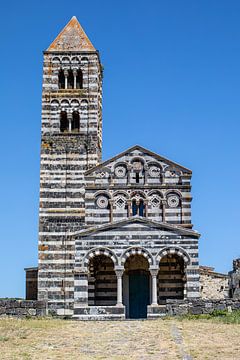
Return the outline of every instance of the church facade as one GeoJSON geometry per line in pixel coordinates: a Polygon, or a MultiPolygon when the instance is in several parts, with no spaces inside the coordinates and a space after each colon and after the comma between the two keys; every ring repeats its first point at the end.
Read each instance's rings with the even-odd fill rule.
{"type": "Polygon", "coordinates": [[[78,319],[87,319],[110,318],[114,319],[155,317],[160,315],[168,299],[194,299],[199,297],[199,274],[198,249],[199,233],[192,229],[191,216],[191,171],[183,166],[171,161],[140,146],[136,145],[102,163],[102,67],[99,54],[90,41],[78,21],[74,16],[44,53],[42,104],[42,118],[39,229],[38,298],[47,300],[49,309],[58,315],[69,316],[78,319]]]}

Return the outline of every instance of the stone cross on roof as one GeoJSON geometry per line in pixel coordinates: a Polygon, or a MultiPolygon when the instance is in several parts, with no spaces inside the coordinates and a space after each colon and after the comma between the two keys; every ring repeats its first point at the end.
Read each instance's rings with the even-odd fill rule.
{"type": "Polygon", "coordinates": [[[48,51],[60,51],[58,52],[67,51],[96,51],[94,47],[84,31],[80,24],[74,15],[72,18],[51,44],[47,50],[48,51]]]}

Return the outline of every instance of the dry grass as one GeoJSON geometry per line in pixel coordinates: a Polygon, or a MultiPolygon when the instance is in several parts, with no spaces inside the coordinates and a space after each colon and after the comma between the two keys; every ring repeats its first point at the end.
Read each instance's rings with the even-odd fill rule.
{"type": "Polygon", "coordinates": [[[35,319],[24,320],[8,319],[0,319],[0,360],[24,359],[39,360],[57,359],[72,360],[78,359],[83,360],[95,359],[124,360],[128,359],[139,360],[169,360],[182,359],[184,355],[189,354],[195,359],[216,359],[233,360],[239,358],[240,349],[239,345],[240,331],[239,325],[215,323],[204,320],[172,320],[105,322],[84,322],[44,319],[39,320],[35,319]],[[177,329],[178,337],[173,334],[177,329]]]}
{"type": "Polygon", "coordinates": [[[189,353],[192,355],[193,359],[206,360],[236,360],[240,359],[240,325],[232,324],[225,324],[220,322],[216,322],[203,320],[185,320],[177,324],[181,332],[189,353]]]}

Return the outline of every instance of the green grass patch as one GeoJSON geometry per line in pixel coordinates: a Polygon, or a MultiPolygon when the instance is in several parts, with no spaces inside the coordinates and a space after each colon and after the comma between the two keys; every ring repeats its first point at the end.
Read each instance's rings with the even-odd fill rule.
{"type": "Polygon", "coordinates": [[[229,312],[226,310],[214,310],[212,313],[208,314],[191,315],[191,314],[180,316],[177,317],[178,320],[210,320],[216,322],[221,322],[227,324],[240,324],[240,310],[235,310],[231,312],[229,312]]]}

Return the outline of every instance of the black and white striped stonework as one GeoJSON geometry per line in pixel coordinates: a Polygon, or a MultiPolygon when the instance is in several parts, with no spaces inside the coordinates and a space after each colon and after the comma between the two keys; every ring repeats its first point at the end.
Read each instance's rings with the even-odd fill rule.
{"type": "Polygon", "coordinates": [[[48,309],[59,315],[72,315],[79,319],[91,319],[99,316],[121,319],[129,314],[129,276],[137,274],[138,270],[149,279],[149,300],[152,306],[157,306],[169,299],[193,299],[199,297],[198,233],[192,229],[191,214],[191,170],[137,145],[130,148],[105,162],[101,162],[102,150],[102,68],[99,55],[74,17],[44,53],[42,104],[39,231],[38,299],[48,299],[48,309]]]}
{"type": "Polygon", "coordinates": [[[86,224],[90,226],[99,225],[103,223],[118,221],[133,216],[133,201],[142,202],[144,207],[143,216],[155,221],[164,222],[191,228],[191,188],[190,184],[191,176],[191,171],[157,155],[139,146],[136,146],[86,172],[86,192],[85,196],[86,214],[86,224]],[[138,166],[137,170],[134,168],[138,166]]]}
{"type": "Polygon", "coordinates": [[[75,253],[75,241],[69,236],[72,232],[82,229],[85,225],[85,180],[84,175],[85,171],[98,164],[101,159],[102,128],[101,130],[102,116],[102,81],[100,60],[97,51],[52,51],[44,51],[42,106],[42,130],[41,153],[40,188],[39,231],[39,272],[38,295],[39,299],[47,298],[49,302],[49,308],[54,310],[59,314],[65,314],[72,313],[74,297],[74,278],[73,274],[75,253]],[[58,75],[60,70],[69,71],[77,66],[83,74],[82,89],[60,89],[58,82],[58,75]],[[60,121],[61,113],[65,112],[70,120],[74,111],[79,113],[80,121],[79,130],[74,132],[61,132],[60,121]]]}

